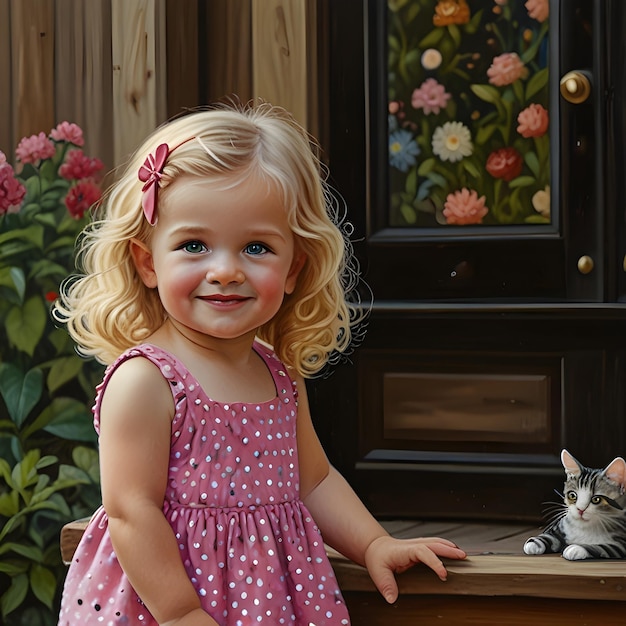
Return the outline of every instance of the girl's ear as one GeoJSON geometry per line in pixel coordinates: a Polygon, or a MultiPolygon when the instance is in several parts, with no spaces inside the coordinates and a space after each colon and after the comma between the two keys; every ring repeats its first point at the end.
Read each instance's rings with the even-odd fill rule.
{"type": "Polygon", "coordinates": [[[157,277],[154,268],[152,253],[146,244],[133,237],[129,243],[131,255],[136,269],[143,283],[150,288],[157,288],[157,277]]]}
{"type": "Polygon", "coordinates": [[[304,265],[307,259],[306,255],[302,252],[296,251],[288,274],[285,283],[285,294],[291,294],[295,289],[298,276],[304,265]]]}

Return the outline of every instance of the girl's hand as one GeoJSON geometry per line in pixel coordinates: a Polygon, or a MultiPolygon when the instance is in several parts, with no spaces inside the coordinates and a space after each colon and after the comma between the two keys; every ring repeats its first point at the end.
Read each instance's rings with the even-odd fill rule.
{"type": "Polygon", "coordinates": [[[381,536],[370,543],[365,552],[365,564],[374,584],[389,604],[396,601],[398,594],[398,589],[394,573],[402,573],[417,563],[422,562],[433,570],[443,582],[447,577],[447,571],[438,556],[454,559],[464,559],[467,555],[453,543],[445,539],[433,537],[428,538],[398,539],[388,536],[381,536]]]}

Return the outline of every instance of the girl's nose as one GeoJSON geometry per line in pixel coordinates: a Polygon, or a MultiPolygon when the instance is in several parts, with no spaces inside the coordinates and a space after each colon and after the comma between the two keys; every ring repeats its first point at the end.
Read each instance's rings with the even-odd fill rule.
{"type": "Polygon", "coordinates": [[[245,280],[245,275],[235,260],[230,257],[225,258],[213,258],[206,273],[206,279],[208,283],[221,285],[236,284],[242,284],[245,280]]]}

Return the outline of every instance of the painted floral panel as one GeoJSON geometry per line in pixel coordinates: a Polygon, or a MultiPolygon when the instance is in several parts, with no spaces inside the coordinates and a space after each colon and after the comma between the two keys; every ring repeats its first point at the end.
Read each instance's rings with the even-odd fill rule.
{"type": "Polygon", "coordinates": [[[550,186],[548,76],[548,0],[388,0],[388,107],[390,225],[396,227],[446,227],[458,225],[497,225],[550,224],[550,186]]]}

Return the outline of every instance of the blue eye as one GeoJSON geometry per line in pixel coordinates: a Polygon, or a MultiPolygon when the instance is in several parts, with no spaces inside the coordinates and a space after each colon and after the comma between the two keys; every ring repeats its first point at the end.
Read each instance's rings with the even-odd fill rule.
{"type": "Polygon", "coordinates": [[[207,249],[205,245],[198,241],[189,241],[182,245],[180,249],[191,254],[198,254],[206,251],[207,249]]]}
{"type": "Polygon", "coordinates": [[[255,242],[247,245],[244,250],[247,254],[254,255],[260,255],[265,253],[270,250],[262,243],[255,242]]]}

